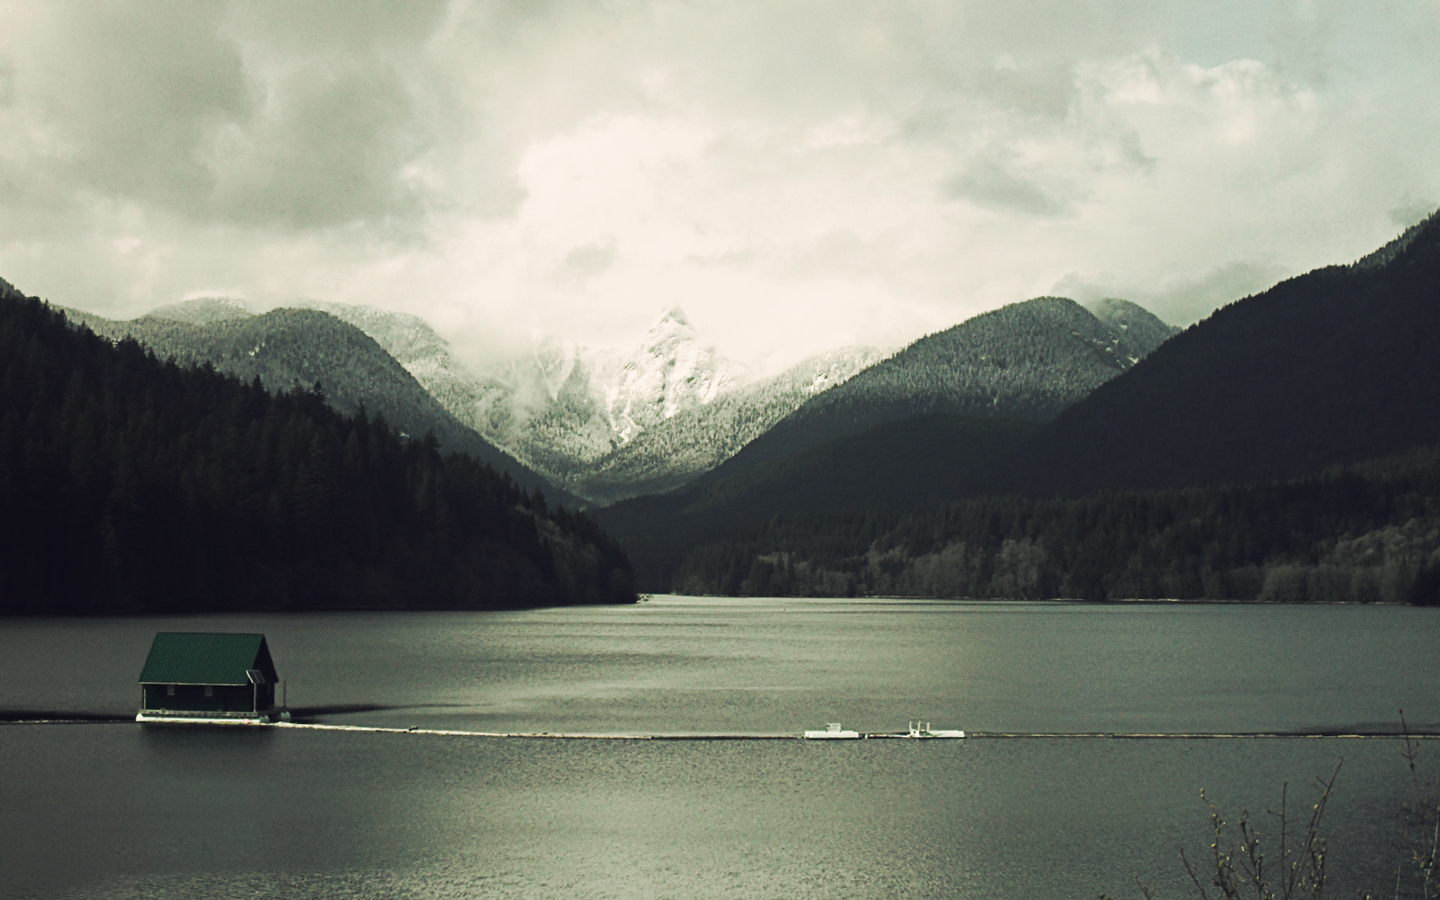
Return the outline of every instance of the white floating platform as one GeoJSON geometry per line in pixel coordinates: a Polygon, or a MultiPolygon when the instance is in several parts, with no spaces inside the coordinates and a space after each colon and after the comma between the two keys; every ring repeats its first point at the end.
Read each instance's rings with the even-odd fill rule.
{"type": "Polygon", "coordinates": [[[827,728],[823,730],[806,730],[803,736],[807,739],[828,740],[858,740],[863,736],[857,731],[843,729],[841,723],[827,723],[827,728]]]}
{"type": "Polygon", "coordinates": [[[804,738],[814,740],[837,739],[907,739],[922,740],[945,739],[962,739],[966,737],[964,730],[932,729],[929,722],[912,721],[905,732],[862,733],[855,731],[844,730],[840,723],[828,723],[825,730],[808,730],[803,733],[804,738]]]}
{"type": "Polygon", "coordinates": [[[908,733],[904,736],[911,739],[962,739],[966,736],[964,730],[936,730],[931,728],[930,722],[926,721],[915,720],[908,724],[908,733]]]}

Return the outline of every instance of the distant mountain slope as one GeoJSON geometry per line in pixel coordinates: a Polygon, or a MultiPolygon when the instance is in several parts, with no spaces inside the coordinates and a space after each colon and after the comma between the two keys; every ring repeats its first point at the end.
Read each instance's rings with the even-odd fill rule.
{"type": "Polygon", "coordinates": [[[755,534],[778,516],[785,521],[832,514],[885,515],[927,509],[954,497],[1007,492],[1010,458],[1027,451],[1041,426],[1024,420],[927,415],[905,419],[733,471],[718,480],[701,479],[671,494],[633,498],[596,511],[596,519],[621,542],[634,565],[641,591],[669,591],[674,569],[696,546],[755,534]]]}
{"type": "Polygon", "coordinates": [[[745,453],[671,497],[629,500],[599,513],[644,571],[662,573],[685,543],[752,532],[776,514],[934,506],[958,498],[1010,494],[1077,495],[1100,490],[1247,484],[1314,475],[1329,466],[1373,459],[1440,442],[1440,217],[1439,213],[1363,265],[1319,269],[1229,305],[1185,331],[1048,422],[1028,432],[984,432],[958,419],[909,419],[748,468],[736,465],[745,453]]]}
{"type": "Polygon", "coordinates": [[[745,534],[701,544],[687,552],[664,586],[679,593],[772,596],[886,596],[1018,599],[1217,599],[1266,602],[1395,603],[1440,606],[1440,446],[1432,446],[1317,477],[1256,485],[1140,491],[1103,491],[1076,498],[1005,496],[977,497],[923,509],[778,515],[745,534]]]}
{"type": "Polygon", "coordinates": [[[162,308],[143,318],[118,322],[75,310],[65,310],[69,318],[112,340],[131,336],[163,358],[172,357],[182,364],[212,363],[217,369],[249,381],[258,376],[271,391],[321,383],[329,402],[342,412],[353,413],[363,404],[370,415],[379,415],[400,432],[417,438],[432,431],[444,450],[466,453],[508,475],[525,489],[541,489],[552,502],[578,507],[581,501],[557,488],[490,444],[444,409],[405,369],[367,334],[323,311],[302,309],[278,309],[262,315],[252,315],[241,301],[222,299],[204,299],[162,308]]]}
{"type": "Polygon", "coordinates": [[[1043,297],[1003,307],[919,340],[887,360],[814,397],[734,456],[723,469],[711,472],[703,481],[710,483],[749,466],[864,431],[884,423],[918,415],[941,414],[1046,421],[1105,382],[1134,366],[1176,330],[1135,304],[1117,300],[1102,301],[1098,315],[1065,298],[1043,297]]]}

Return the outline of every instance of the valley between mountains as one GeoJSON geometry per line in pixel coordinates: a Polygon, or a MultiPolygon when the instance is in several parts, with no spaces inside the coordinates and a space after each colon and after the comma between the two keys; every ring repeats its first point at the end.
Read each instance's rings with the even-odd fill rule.
{"type": "MultiPolygon", "coordinates": [[[[764,377],[721,354],[673,307],[627,350],[603,350],[539,338],[521,358],[465,360],[421,318],[370,308],[312,301],[263,312],[230,298],[191,300],[121,322],[66,308],[65,317],[119,347],[143,346],[153,363],[208,373],[278,397],[311,397],[357,425],[327,424],[338,440],[373,421],[440,458],[456,454],[479,460],[524,494],[535,516],[563,506],[558,527],[597,543],[596,559],[629,559],[605,578],[607,598],[636,590],[734,594],[1203,599],[1434,603],[1440,591],[1440,221],[1434,215],[1360,261],[1320,269],[1234,302],[1181,332],[1133,303],[1112,299],[1085,307],[1062,297],[1041,297],[996,309],[900,348],[846,346],[764,377]]],[[[28,376],[11,357],[5,440],[24,442],[15,392],[28,376]]],[[[98,497],[118,491],[127,462],[90,475],[98,497]]],[[[7,458],[8,485],[26,477],[29,456],[13,448],[7,458]]],[[[23,301],[21,292],[0,281],[6,304],[23,301]]],[[[464,590],[451,586],[446,605],[464,605],[464,590]]]]}

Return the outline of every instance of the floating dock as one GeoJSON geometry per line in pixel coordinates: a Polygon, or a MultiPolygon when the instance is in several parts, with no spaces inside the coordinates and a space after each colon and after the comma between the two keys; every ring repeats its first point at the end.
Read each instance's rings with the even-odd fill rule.
{"type": "Polygon", "coordinates": [[[259,725],[282,724],[290,721],[289,710],[272,708],[268,710],[245,712],[206,712],[202,713],[169,711],[141,710],[135,717],[136,722],[147,724],[204,724],[227,725],[259,725]]]}

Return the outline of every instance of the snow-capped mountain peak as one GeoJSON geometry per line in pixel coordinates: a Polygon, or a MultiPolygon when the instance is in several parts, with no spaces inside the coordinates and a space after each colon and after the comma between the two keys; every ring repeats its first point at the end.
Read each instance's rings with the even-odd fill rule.
{"type": "Polygon", "coordinates": [[[667,310],[660,320],[651,328],[652,332],[665,327],[670,324],[693,330],[689,321],[682,307],[676,305],[667,310]]]}
{"type": "Polygon", "coordinates": [[[638,431],[651,427],[684,411],[713,402],[716,397],[749,381],[752,375],[742,364],[720,356],[714,346],[702,340],[679,306],[670,309],[651,327],[636,350],[622,360],[617,377],[604,387],[605,402],[610,421],[622,444],[629,441],[638,431]]]}

